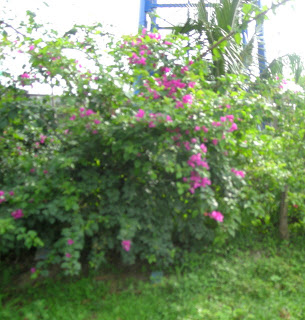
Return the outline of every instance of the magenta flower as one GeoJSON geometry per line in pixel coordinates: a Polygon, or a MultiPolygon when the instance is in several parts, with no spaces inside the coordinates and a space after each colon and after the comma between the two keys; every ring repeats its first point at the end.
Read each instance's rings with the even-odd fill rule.
{"type": "Polygon", "coordinates": [[[67,241],[68,245],[73,245],[74,243],[75,242],[71,239],[68,239],[67,241]]]}
{"type": "Polygon", "coordinates": [[[93,114],[95,114],[95,112],[93,110],[89,109],[86,111],[86,115],[89,116],[93,114]]]}
{"type": "Polygon", "coordinates": [[[229,128],[229,132],[232,132],[238,130],[238,127],[236,123],[233,123],[230,129],[229,128]]]}
{"type": "Polygon", "coordinates": [[[69,119],[72,121],[76,119],[76,115],[72,115],[69,119]]]}
{"type": "Polygon", "coordinates": [[[232,167],[231,172],[232,172],[237,176],[239,176],[243,178],[245,177],[245,172],[240,170],[240,171],[233,168],[232,167]]]}
{"type": "Polygon", "coordinates": [[[192,138],[191,141],[191,143],[196,143],[197,141],[197,139],[196,138],[192,138]]]}
{"type": "Polygon", "coordinates": [[[183,108],[183,103],[181,101],[177,101],[176,106],[174,107],[179,108],[183,108]]]}
{"type": "Polygon", "coordinates": [[[130,252],[131,242],[130,240],[129,240],[123,240],[121,243],[123,249],[128,252],[129,250],[130,252]]]}
{"type": "Polygon", "coordinates": [[[169,45],[169,46],[173,44],[172,43],[168,41],[164,41],[164,44],[169,45]]]}
{"type": "Polygon", "coordinates": [[[69,133],[69,129],[65,129],[67,130],[64,130],[64,134],[68,134],[69,133]]]}
{"type": "Polygon", "coordinates": [[[35,49],[35,47],[36,46],[32,45],[29,47],[29,51],[31,51],[35,49]]]}
{"type": "Polygon", "coordinates": [[[84,106],[83,108],[82,106],[79,110],[80,112],[84,112],[85,110],[84,106]]]}
{"type": "Polygon", "coordinates": [[[40,138],[40,143],[42,143],[42,145],[45,141],[47,137],[48,136],[41,135],[40,138]]]}
{"type": "Polygon", "coordinates": [[[149,124],[149,128],[157,127],[156,126],[156,124],[152,121],[150,121],[149,124]]]}
{"type": "Polygon", "coordinates": [[[9,195],[12,196],[14,196],[14,191],[9,191],[9,195]]]}
{"type": "Polygon", "coordinates": [[[49,75],[52,73],[49,71],[47,71],[46,74],[49,75]]]}
{"type": "Polygon", "coordinates": [[[203,144],[200,145],[201,150],[205,153],[207,152],[207,147],[203,144]]]}
{"type": "Polygon", "coordinates": [[[1,190],[0,191],[0,196],[4,196],[5,192],[1,190]]]}
{"type": "Polygon", "coordinates": [[[189,88],[194,88],[194,87],[196,84],[196,82],[189,82],[188,85],[189,88]]]}
{"type": "Polygon", "coordinates": [[[182,102],[186,104],[192,104],[193,100],[192,96],[190,95],[184,95],[182,98],[182,102]]]}
{"type": "Polygon", "coordinates": [[[35,171],[35,169],[33,168],[29,170],[31,171],[29,172],[34,173],[35,171]]]}
{"type": "Polygon", "coordinates": [[[213,139],[212,142],[215,146],[218,144],[218,139],[213,139]]]}
{"type": "Polygon", "coordinates": [[[195,126],[194,131],[200,131],[200,126],[195,126]]]}
{"type": "Polygon", "coordinates": [[[102,122],[100,120],[96,119],[94,121],[95,124],[100,124],[102,122]]]}
{"type": "Polygon", "coordinates": [[[67,258],[71,258],[71,254],[70,253],[66,253],[65,255],[67,258]]]}
{"type": "Polygon", "coordinates": [[[49,172],[46,170],[44,170],[43,173],[46,174],[49,172]]]}
{"type": "Polygon", "coordinates": [[[30,271],[32,274],[36,272],[36,268],[32,267],[30,270],[30,271]]]}
{"type": "Polygon", "coordinates": [[[97,130],[93,130],[92,133],[93,134],[98,134],[98,131],[97,130]]]}
{"type": "Polygon", "coordinates": [[[30,75],[28,73],[24,73],[19,77],[24,78],[28,78],[26,79],[30,78],[30,75]]]}
{"type": "Polygon", "coordinates": [[[139,119],[144,117],[145,113],[146,112],[142,109],[139,109],[137,114],[136,115],[137,120],[139,120],[139,119]]]}
{"type": "Polygon", "coordinates": [[[21,209],[17,209],[17,210],[12,212],[11,215],[15,220],[22,218],[24,215],[21,209]]]}
{"type": "Polygon", "coordinates": [[[172,118],[170,117],[172,116],[167,115],[166,117],[166,121],[171,122],[173,122],[172,118]]]}
{"type": "Polygon", "coordinates": [[[215,211],[214,211],[208,215],[210,216],[210,217],[215,220],[219,222],[223,222],[224,217],[221,212],[215,211]]]}
{"type": "Polygon", "coordinates": [[[220,121],[223,122],[227,121],[226,120],[226,117],[220,117],[220,121]]]}

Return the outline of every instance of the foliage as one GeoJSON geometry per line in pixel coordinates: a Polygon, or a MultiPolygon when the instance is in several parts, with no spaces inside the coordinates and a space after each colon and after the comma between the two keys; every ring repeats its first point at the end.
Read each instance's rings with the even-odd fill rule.
{"type": "MultiPolygon", "coordinates": [[[[171,35],[162,40],[158,33],[148,33],[144,29],[140,35],[126,37],[117,43],[107,39],[111,65],[105,66],[103,52],[97,43],[107,36],[99,27],[77,26],[60,37],[55,31],[45,38],[34,39],[31,32],[39,27],[35,23],[33,14],[29,12],[27,31],[12,32],[12,26],[3,22],[3,40],[2,54],[6,58],[7,52],[25,54],[29,59],[22,74],[16,77],[7,72],[1,86],[0,182],[0,255],[21,257],[27,251],[40,260],[31,268],[32,276],[47,275],[50,265],[58,265],[69,275],[79,274],[83,260],[94,268],[119,256],[124,263],[133,264],[137,259],[164,267],[181,260],[186,251],[195,251],[214,242],[223,243],[237,232],[239,227],[271,221],[276,223],[276,208],[283,185],[289,183],[291,187],[289,196],[294,205],[302,206],[304,196],[299,187],[302,182],[304,96],[289,92],[281,93],[278,79],[272,83],[252,83],[246,76],[228,75],[217,78],[217,84],[208,81],[209,64],[201,58],[200,46],[190,51],[187,38],[171,35]],[[21,89],[36,82],[64,88],[63,94],[57,98],[29,99],[21,89]],[[70,52],[81,51],[92,63],[92,69],[85,69],[80,62],[68,57],[70,52]],[[263,121],[276,123],[276,127],[268,126],[260,132],[259,127],[263,121]]],[[[304,227],[304,216],[298,213],[297,218],[299,229],[304,227]]]]}

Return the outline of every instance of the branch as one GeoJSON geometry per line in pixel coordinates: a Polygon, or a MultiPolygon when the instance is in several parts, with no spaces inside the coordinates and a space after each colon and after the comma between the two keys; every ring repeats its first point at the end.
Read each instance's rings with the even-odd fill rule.
{"type": "MultiPolygon", "coordinates": [[[[224,37],[219,40],[214,44],[212,46],[208,47],[206,51],[201,54],[200,57],[201,58],[205,57],[210,51],[219,46],[219,44],[220,44],[228,39],[241,30],[238,30],[234,31],[232,30],[224,37]]],[[[272,4],[272,6],[264,11],[260,13],[252,19],[247,22],[247,24],[248,26],[251,22],[256,21],[267,14],[270,10],[273,10],[286,3],[292,0],[283,0],[280,3],[276,4],[272,4]]]]}
{"type": "Polygon", "coordinates": [[[8,24],[2,20],[1,22],[0,20],[0,25],[2,24],[6,25],[4,26],[12,29],[18,34],[24,37],[25,39],[26,37],[27,36],[23,34],[12,26],[13,25],[8,24]]]}

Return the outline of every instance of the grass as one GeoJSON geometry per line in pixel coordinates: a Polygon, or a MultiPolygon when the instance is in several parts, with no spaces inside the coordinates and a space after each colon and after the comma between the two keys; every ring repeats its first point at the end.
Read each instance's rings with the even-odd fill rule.
{"type": "Polygon", "coordinates": [[[62,279],[57,281],[49,279],[41,283],[29,283],[24,287],[20,288],[7,285],[1,287],[0,320],[88,320],[92,319],[101,320],[225,320],[253,319],[257,320],[296,319],[300,320],[305,319],[305,248],[301,245],[285,245],[277,246],[264,243],[254,249],[242,249],[238,246],[233,247],[225,253],[221,250],[216,250],[212,253],[199,256],[190,254],[185,265],[176,269],[172,274],[166,276],[161,283],[155,284],[124,275],[118,276],[96,276],[84,277],[77,280],[62,279]]]}

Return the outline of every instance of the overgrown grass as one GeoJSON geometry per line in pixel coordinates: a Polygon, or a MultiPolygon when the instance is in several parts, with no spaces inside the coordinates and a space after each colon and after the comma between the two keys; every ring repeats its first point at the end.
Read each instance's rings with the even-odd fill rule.
{"type": "Polygon", "coordinates": [[[60,280],[54,281],[50,279],[42,283],[31,283],[22,288],[14,287],[7,284],[2,287],[0,307],[0,320],[20,320],[88,320],[92,319],[103,320],[210,320],[254,319],[258,320],[291,319],[305,320],[305,249],[303,243],[277,246],[267,241],[252,248],[240,249],[241,245],[233,245],[224,253],[223,249],[214,251],[200,256],[190,254],[184,266],[176,267],[175,272],[165,277],[161,283],[153,284],[148,281],[140,280],[136,277],[116,276],[92,276],[75,280],[60,280]]]}

